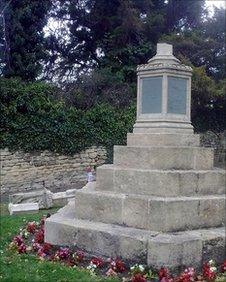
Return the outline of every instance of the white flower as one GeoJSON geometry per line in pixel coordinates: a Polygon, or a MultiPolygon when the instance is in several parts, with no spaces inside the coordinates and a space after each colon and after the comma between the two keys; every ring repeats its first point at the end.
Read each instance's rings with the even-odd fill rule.
{"type": "Polygon", "coordinates": [[[144,272],[145,268],[144,266],[140,264],[138,265],[139,264],[134,264],[134,265],[130,267],[130,269],[133,273],[133,271],[140,272],[144,272]]]}
{"type": "Polygon", "coordinates": [[[217,268],[215,267],[210,267],[210,271],[212,272],[216,272],[217,270],[217,268]]]}
{"type": "Polygon", "coordinates": [[[97,267],[96,265],[91,262],[90,263],[87,267],[87,271],[88,270],[91,272],[95,272],[95,271],[97,267]]]}
{"type": "Polygon", "coordinates": [[[139,265],[139,269],[142,273],[145,269],[143,265],[139,265]]]}
{"type": "Polygon", "coordinates": [[[209,265],[214,265],[215,264],[214,260],[211,259],[209,262],[209,265]]]}

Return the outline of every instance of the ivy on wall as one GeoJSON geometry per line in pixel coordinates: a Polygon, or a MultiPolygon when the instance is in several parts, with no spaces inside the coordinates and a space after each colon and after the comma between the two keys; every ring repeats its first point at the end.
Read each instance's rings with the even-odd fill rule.
{"type": "Polygon", "coordinates": [[[43,82],[25,83],[17,79],[8,79],[0,78],[1,100],[0,99],[1,112],[1,120],[0,147],[3,148],[7,147],[11,150],[37,151],[42,150],[49,150],[57,153],[68,154],[73,154],[93,145],[100,145],[104,146],[110,150],[114,144],[125,144],[127,132],[132,130],[132,127],[135,121],[135,104],[123,109],[116,108],[108,104],[98,104],[86,111],[83,111],[74,107],[66,106],[63,99],[58,99],[54,98],[54,93],[58,90],[54,87],[43,82]]]}

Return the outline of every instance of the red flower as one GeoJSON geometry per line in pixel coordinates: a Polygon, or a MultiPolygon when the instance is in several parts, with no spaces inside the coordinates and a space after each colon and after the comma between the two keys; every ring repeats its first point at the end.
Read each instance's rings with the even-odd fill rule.
{"type": "Polygon", "coordinates": [[[44,229],[42,228],[38,230],[35,235],[35,242],[38,243],[44,243],[44,229]]]}
{"type": "Polygon", "coordinates": [[[49,254],[52,247],[52,245],[48,243],[44,243],[42,247],[44,253],[49,254]]]}
{"type": "Polygon", "coordinates": [[[43,251],[43,247],[42,247],[38,250],[37,255],[41,258],[42,258],[46,257],[46,253],[43,251]]]}
{"type": "Polygon", "coordinates": [[[54,254],[50,254],[52,255],[48,256],[48,260],[50,261],[54,261],[55,259],[55,255],[54,254]]]}
{"type": "Polygon", "coordinates": [[[18,246],[20,246],[23,242],[23,238],[20,236],[16,236],[13,238],[13,242],[18,246]]]}
{"type": "Polygon", "coordinates": [[[61,259],[61,260],[65,260],[69,258],[70,255],[69,248],[61,248],[58,250],[57,251],[55,255],[55,257],[61,259]]]}
{"type": "Polygon", "coordinates": [[[216,278],[216,274],[215,271],[212,270],[210,265],[208,264],[210,263],[206,263],[203,265],[203,269],[202,270],[204,278],[208,280],[209,281],[211,281],[215,279],[216,278]]]}
{"type": "Polygon", "coordinates": [[[174,279],[172,278],[163,277],[161,280],[158,281],[162,282],[174,282],[174,279]]]}
{"type": "Polygon", "coordinates": [[[117,273],[111,268],[110,267],[106,273],[106,276],[117,276],[117,273]]]}
{"type": "Polygon", "coordinates": [[[84,260],[85,254],[84,252],[78,250],[77,252],[76,250],[75,257],[78,262],[82,262],[84,260]]]}
{"type": "Polygon", "coordinates": [[[178,282],[191,282],[195,280],[195,272],[194,268],[188,268],[183,271],[185,272],[182,272],[180,276],[175,280],[178,282]]]}
{"type": "Polygon", "coordinates": [[[41,246],[40,244],[36,243],[35,242],[32,246],[35,251],[37,251],[38,256],[42,257],[46,257],[45,256],[50,254],[50,249],[51,251],[52,246],[51,244],[45,243],[41,246]]]}
{"type": "Polygon", "coordinates": [[[126,270],[125,263],[119,259],[117,257],[115,260],[111,261],[111,267],[114,271],[122,273],[123,272],[126,270]]]}
{"type": "Polygon", "coordinates": [[[42,246],[38,243],[33,243],[32,246],[33,250],[37,252],[41,247],[42,246]]]}
{"type": "Polygon", "coordinates": [[[43,227],[45,223],[46,217],[44,217],[40,220],[40,224],[42,228],[43,227]]]}
{"type": "Polygon", "coordinates": [[[146,282],[147,281],[145,277],[140,273],[138,273],[133,276],[132,277],[132,282],[146,282]]]}
{"type": "Polygon", "coordinates": [[[159,271],[158,273],[159,281],[162,282],[173,282],[173,278],[171,278],[171,276],[167,268],[162,267],[159,271]]]}
{"type": "Polygon", "coordinates": [[[91,263],[94,264],[99,268],[101,268],[104,264],[104,262],[102,258],[94,257],[91,259],[91,263]]]}
{"type": "Polygon", "coordinates": [[[27,226],[27,231],[30,233],[34,234],[36,229],[36,223],[34,222],[29,222],[27,226]]]}
{"type": "Polygon", "coordinates": [[[25,253],[26,253],[26,245],[23,243],[21,243],[18,247],[18,251],[20,254],[25,253]]]}
{"type": "Polygon", "coordinates": [[[161,267],[158,273],[159,280],[161,281],[162,278],[169,278],[170,276],[170,274],[167,268],[162,267],[162,269],[161,267]]]}
{"type": "Polygon", "coordinates": [[[76,264],[75,263],[73,259],[69,258],[66,262],[66,265],[72,267],[76,264]]]}
{"type": "Polygon", "coordinates": [[[221,266],[221,271],[222,273],[226,272],[226,262],[225,260],[221,266]]]}

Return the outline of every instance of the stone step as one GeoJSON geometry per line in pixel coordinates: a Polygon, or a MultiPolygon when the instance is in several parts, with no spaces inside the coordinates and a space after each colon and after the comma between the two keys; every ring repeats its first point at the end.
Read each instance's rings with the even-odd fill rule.
{"type": "Polygon", "coordinates": [[[170,134],[164,133],[160,134],[156,133],[151,134],[139,133],[128,133],[127,136],[127,145],[130,146],[193,146],[198,147],[200,144],[200,136],[197,134],[170,134]]]}
{"type": "Polygon", "coordinates": [[[109,191],[130,194],[139,194],[151,196],[189,196],[219,194],[226,194],[226,171],[222,169],[206,170],[156,170],[138,169],[128,168],[112,165],[103,165],[97,168],[97,177],[96,190],[105,191],[109,191]]]}
{"type": "Polygon", "coordinates": [[[220,263],[225,259],[225,228],[205,229],[165,234],[128,227],[77,219],[74,218],[74,203],[70,202],[68,205],[46,220],[45,227],[45,241],[54,245],[75,246],[94,255],[114,258],[119,256],[124,260],[134,261],[140,263],[146,263],[151,266],[158,268],[162,266],[168,267],[171,269],[183,268],[189,266],[200,267],[203,261],[207,261],[213,259],[220,263]]]}
{"type": "Polygon", "coordinates": [[[213,149],[209,148],[193,147],[171,147],[167,146],[157,147],[144,147],[122,146],[114,146],[114,164],[118,166],[145,169],[178,169],[183,170],[192,169],[207,170],[213,168],[213,149]]]}
{"type": "Polygon", "coordinates": [[[132,194],[123,194],[108,192],[97,191],[87,188],[83,188],[82,190],[78,190],[75,195],[75,218],[122,225],[149,230],[165,232],[184,231],[182,230],[215,227],[223,226],[225,217],[225,195],[198,196],[194,197],[162,197],[144,196],[132,194]]]}

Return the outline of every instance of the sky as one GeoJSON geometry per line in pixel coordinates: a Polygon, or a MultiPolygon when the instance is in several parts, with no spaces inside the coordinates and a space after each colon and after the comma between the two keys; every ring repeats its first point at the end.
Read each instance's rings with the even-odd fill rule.
{"type": "Polygon", "coordinates": [[[226,0],[206,0],[206,5],[211,14],[213,13],[214,7],[215,5],[218,9],[219,8],[223,7],[226,8],[226,0]]]}

